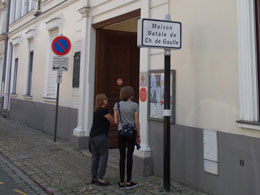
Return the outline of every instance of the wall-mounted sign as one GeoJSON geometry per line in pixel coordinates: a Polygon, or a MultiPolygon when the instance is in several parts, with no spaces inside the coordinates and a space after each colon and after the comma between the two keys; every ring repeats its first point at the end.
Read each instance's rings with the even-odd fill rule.
{"type": "Polygon", "coordinates": [[[52,63],[52,70],[61,71],[68,71],[69,61],[69,57],[59,56],[53,56],[52,63]]]}
{"type": "Polygon", "coordinates": [[[122,78],[118,78],[117,81],[116,81],[118,86],[122,86],[123,84],[123,79],[122,78]]]}
{"type": "Polygon", "coordinates": [[[148,19],[142,18],[144,19],[139,19],[138,24],[138,40],[137,45],[140,47],[151,47],[174,49],[180,49],[182,44],[181,43],[181,29],[182,27],[180,22],[169,21],[161,20],[156,20],[148,19]]]}
{"type": "MultiPolygon", "coordinates": [[[[164,74],[163,70],[155,70],[149,72],[149,100],[149,117],[150,119],[163,120],[164,116],[164,74]]],[[[170,79],[170,89],[171,109],[171,121],[173,122],[175,119],[175,100],[176,96],[175,91],[175,70],[171,70],[170,79]]]]}
{"type": "Polygon", "coordinates": [[[146,88],[142,87],[144,88],[141,88],[139,93],[140,99],[142,102],[145,102],[147,98],[147,92],[146,88]]]}
{"type": "Polygon", "coordinates": [[[140,78],[139,82],[140,80],[139,85],[142,86],[147,86],[148,82],[147,81],[147,72],[140,72],[140,78]]]}

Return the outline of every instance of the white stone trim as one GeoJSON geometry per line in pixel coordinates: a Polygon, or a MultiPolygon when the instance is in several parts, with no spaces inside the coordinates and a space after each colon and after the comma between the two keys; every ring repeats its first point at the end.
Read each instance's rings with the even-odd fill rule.
{"type": "Polygon", "coordinates": [[[260,131],[260,126],[259,125],[249,124],[240,123],[237,125],[241,128],[248,129],[256,130],[260,131]]]}
{"type": "Polygon", "coordinates": [[[82,17],[82,25],[83,31],[82,31],[84,39],[82,40],[81,55],[80,75],[79,98],[78,119],[78,123],[77,127],[73,130],[73,135],[78,137],[83,136],[89,136],[90,131],[93,119],[93,115],[94,107],[93,109],[94,102],[94,98],[93,93],[94,95],[95,77],[95,62],[96,54],[95,56],[96,40],[96,34],[95,29],[93,29],[91,21],[92,21],[92,14],[90,9],[89,17],[82,17]]]}
{"type": "Polygon", "coordinates": [[[240,120],[253,121],[259,121],[258,96],[257,71],[256,43],[255,19],[254,0],[237,0],[237,6],[238,28],[238,45],[239,67],[239,81],[240,103],[240,120]]]}
{"type": "MultiPolygon", "coordinates": [[[[149,131],[148,112],[149,104],[148,106],[148,101],[143,102],[139,100],[139,111],[140,109],[139,116],[139,120],[141,121],[140,125],[140,129],[141,147],[139,152],[148,153],[142,155],[152,155],[150,154],[151,148],[150,150],[149,135],[149,131]]],[[[140,67],[140,72],[148,72],[150,67],[150,49],[148,48],[140,48],[140,63],[139,61],[140,67]]],[[[150,16],[150,1],[145,0],[141,0],[141,18],[149,18],[150,16]]],[[[148,92],[148,86],[140,86],[140,88],[141,88],[145,87],[148,92]]],[[[135,155],[138,155],[138,153],[136,150],[135,155]]]]}
{"type": "Polygon", "coordinates": [[[56,16],[58,17],[53,18],[50,20],[46,22],[46,28],[49,32],[50,31],[60,28],[61,26],[62,21],[61,20],[62,17],[60,16],[56,16]]]}
{"type": "Polygon", "coordinates": [[[33,28],[25,32],[25,38],[28,39],[34,38],[36,33],[36,28],[33,28]]]}
{"type": "Polygon", "coordinates": [[[13,38],[11,43],[12,43],[13,46],[17,45],[21,43],[21,36],[16,36],[18,37],[13,38]]]}

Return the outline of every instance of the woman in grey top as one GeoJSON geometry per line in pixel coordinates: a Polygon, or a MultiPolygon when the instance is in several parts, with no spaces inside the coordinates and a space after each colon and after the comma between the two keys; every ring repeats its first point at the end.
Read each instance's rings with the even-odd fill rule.
{"type": "Polygon", "coordinates": [[[140,144],[141,140],[140,139],[140,132],[139,113],[139,109],[138,104],[132,101],[132,100],[134,96],[134,90],[131,86],[121,87],[120,96],[119,109],[118,111],[118,107],[117,103],[115,104],[114,109],[114,118],[115,124],[118,124],[118,142],[120,154],[120,182],[116,185],[122,190],[125,186],[124,180],[125,178],[125,167],[126,151],[126,147],[128,148],[127,153],[127,176],[126,189],[130,189],[138,186],[139,185],[131,180],[132,176],[133,156],[134,148],[136,143],[140,144]],[[122,130],[122,126],[127,124],[130,125],[135,126],[136,130],[135,136],[132,138],[127,138],[120,135],[120,131],[122,130]],[[121,118],[120,120],[119,112],[120,111],[121,118]]]}

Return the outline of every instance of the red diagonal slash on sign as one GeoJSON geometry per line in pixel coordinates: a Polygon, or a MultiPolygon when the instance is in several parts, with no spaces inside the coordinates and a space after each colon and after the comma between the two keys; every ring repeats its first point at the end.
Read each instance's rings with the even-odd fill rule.
{"type": "Polygon", "coordinates": [[[56,43],[60,44],[59,45],[64,51],[65,53],[67,51],[59,41],[59,39],[56,43]]]}

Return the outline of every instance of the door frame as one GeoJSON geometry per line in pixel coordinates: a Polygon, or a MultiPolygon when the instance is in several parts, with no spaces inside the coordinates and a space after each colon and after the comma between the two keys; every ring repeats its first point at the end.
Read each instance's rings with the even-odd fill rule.
{"type": "Polygon", "coordinates": [[[98,29],[104,28],[106,26],[114,24],[121,22],[141,16],[141,9],[137,9],[137,10],[132,11],[112,18],[105,20],[104,21],[93,24],[92,25],[93,28],[97,30],[98,29]]]}
{"type": "MultiPolygon", "coordinates": [[[[115,17],[95,24],[92,24],[92,26],[95,30],[96,38],[96,44],[95,61],[94,80],[94,94],[93,92],[94,100],[94,105],[95,103],[95,97],[97,92],[97,88],[98,88],[96,80],[97,78],[97,72],[100,67],[98,67],[99,62],[100,64],[100,59],[97,57],[103,54],[100,54],[100,49],[99,51],[100,46],[98,45],[100,42],[99,38],[103,36],[100,36],[104,27],[128,20],[135,18],[140,18],[141,13],[141,9],[140,9],[118,16],[115,17]]],[[[140,59],[139,61],[139,67],[140,65],[140,59]]],[[[139,73],[140,71],[140,66],[139,68],[139,73]]],[[[139,79],[139,77],[137,78],[139,79]]],[[[139,84],[139,80],[138,81],[139,84]]]]}

